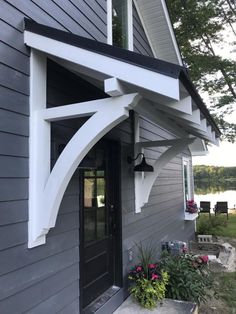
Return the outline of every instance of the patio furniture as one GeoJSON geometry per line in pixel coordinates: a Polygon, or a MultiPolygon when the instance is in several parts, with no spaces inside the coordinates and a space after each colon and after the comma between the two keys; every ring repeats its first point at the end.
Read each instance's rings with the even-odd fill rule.
{"type": "Polygon", "coordinates": [[[209,201],[201,201],[200,204],[200,214],[203,213],[209,213],[209,218],[210,216],[210,210],[211,206],[209,201]]]}
{"type": "Polygon", "coordinates": [[[215,213],[215,215],[218,214],[223,213],[227,214],[227,220],[228,218],[228,202],[217,202],[214,209],[215,213]]]}

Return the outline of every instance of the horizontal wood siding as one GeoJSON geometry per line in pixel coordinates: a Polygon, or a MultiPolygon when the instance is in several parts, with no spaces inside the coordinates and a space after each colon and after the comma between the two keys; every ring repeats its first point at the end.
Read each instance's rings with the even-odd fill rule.
{"type": "MultiPolygon", "coordinates": [[[[29,130],[29,77],[30,73],[29,62],[29,48],[24,45],[23,34],[23,23],[24,17],[30,18],[38,22],[46,25],[93,39],[106,42],[106,0],[80,1],[48,0],[44,1],[28,0],[0,0],[0,136],[0,288],[0,313],[8,314],[17,313],[78,313],[79,303],[79,219],[78,176],[74,176],[67,189],[61,205],[56,225],[48,235],[46,244],[30,250],[27,248],[28,234],[28,186],[29,168],[28,164],[29,152],[28,142],[29,130]]],[[[52,73],[54,69],[49,69],[51,73],[48,95],[49,105],[58,105],[79,100],[73,79],[69,78],[71,85],[58,80],[58,73],[52,73]]],[[[53,128],[58,132],[52,135],[53,148],[66,141],[75,133],[74,127],[63,124],[53,128]],[[68,138],[60,137],[58,133],[65,133],[68,138]]]]}
{"type": "MultiPolygon", "coordinates": [[[[123,145],[122,168],[122,185],[123,241],[123,266],[124,278],[126,278],[127,273],[133,264],[135,264],[137,255],[135,244],[141,242],[145,245],[152,243],[160,254],[162,241],[180,240],[184,241],[188,241],[194,237],[194,222],[184,220],[184,201],[183,188],[182,165],[182,156],[190,157],[190,153],[187,149],[181,154],[178,155],[167,164],[161,172],[152,188],[148,203],[142,209],[141,213],[135,214],[134,209],[134,193],[133,166],[128,165],[126,159],[128,154],[132,154],[132,150],[125,141],[123,145]],[[128,261],[128,250],[133,250],[134,261],[128,261]]],[[[144,118],[140,118],[140,141],[153,140],[159,140],[175,138],[175,136],[144,118]]],[[[158,148],[145,149],[145,154],[148,162],[152,163],[168,148],[158,148]]]]}

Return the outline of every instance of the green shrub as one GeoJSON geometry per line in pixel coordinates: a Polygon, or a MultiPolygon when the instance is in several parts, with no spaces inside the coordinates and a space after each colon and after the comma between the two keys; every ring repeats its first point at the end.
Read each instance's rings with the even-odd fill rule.
{"type": "Polygon", "coordinates": [[[221,217],[215,216],[210,218],[206,217],[200,218],[198,222],[197,223],[197,233],[200,234],[204,234],[208,235],[209,234],[216,235],[219,229],[220,230],[222,228],[227,226],[227,220],[223,217],[221,217]]]}
{"type": "Polygon", "coordinates": [[[166,297],[173,299],[190,301],[198,303],[206,301],[208,297],[210,297],[209,291],[213,286],[213,282],[211,274],[207,264],[208,256],[198,257],[194,256],[190,254],[185,254],[173,256],[166,253],[162,256],[161,265],[162,269],[168,273],[169,279],[166,291],[166,297]]]}

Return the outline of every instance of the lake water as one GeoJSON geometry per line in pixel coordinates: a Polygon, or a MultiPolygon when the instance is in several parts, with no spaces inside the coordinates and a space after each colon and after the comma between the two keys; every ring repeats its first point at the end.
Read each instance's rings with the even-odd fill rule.
{"type": "Polygon", "coordinates": [[[212,213],[213,211],[214,205],[219,201],[227,201],[228,203],[228,207],[231,208],[236,208],[236,182],[218,185],[214,185],[204,182],[195,182],[195,195],[194,200],[196,201],[198,206],[200,205],[200,201],[210,201],[211,203],[212,213]]]}

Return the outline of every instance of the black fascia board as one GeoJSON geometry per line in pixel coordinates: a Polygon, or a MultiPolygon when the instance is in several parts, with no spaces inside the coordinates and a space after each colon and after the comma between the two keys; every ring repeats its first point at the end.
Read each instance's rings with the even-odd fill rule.
{"type": "Polygon", "coordinates": [[[117,47],[71,33],[53,28],[36,22],[33,20],[26,18],[24,20],[24,30],[40,35],[80,48],[106,56],[153,71],[173,78],[180,79],[201,111],[211,123],[218,137],[221,133],[216,124],[195,88],[188,76],[186,68],[182,66],[137,53],[121,48],[117,47]]]}

